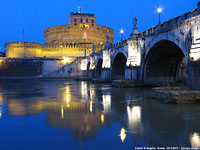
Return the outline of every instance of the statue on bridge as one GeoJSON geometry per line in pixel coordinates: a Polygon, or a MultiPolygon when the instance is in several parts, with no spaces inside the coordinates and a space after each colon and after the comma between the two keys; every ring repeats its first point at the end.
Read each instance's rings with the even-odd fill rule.
{"type": "Polygon", "coordinates": [[[133,37],[137,37],[139,33],[138,34],[137,21],[137,17],[135,16],[132,23],[133,23],[133,37]]]}
{"type": "Polygon", "coordinates": [[[109,41],[110,37],[109,39],[109,35],[106,35],[106,39],[107,39],[105,46],[105,49],[108,49],[112,47],[112,45],[109,41]]]}
{"type": "Polygon", "coordinates": [[[133,28],[137,28],[137,17],[135,16],[133,20],[133,28]]]}

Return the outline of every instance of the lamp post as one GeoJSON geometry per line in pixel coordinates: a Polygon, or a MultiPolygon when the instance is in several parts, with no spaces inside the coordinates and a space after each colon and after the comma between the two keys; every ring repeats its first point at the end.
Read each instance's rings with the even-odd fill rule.
{"type": "Polygon", "coordinates": [[[159,25],[161,22],[160,15],[163,10],[160,6],[157,10],[157,12],[159,16],[159,25]]]}
{"type": "Polygon", "coordinates": [[[121,40],[122,42],[123,38],[122,36],[124,32],[124,30],[120,30],[121,36],[121,40]]]}

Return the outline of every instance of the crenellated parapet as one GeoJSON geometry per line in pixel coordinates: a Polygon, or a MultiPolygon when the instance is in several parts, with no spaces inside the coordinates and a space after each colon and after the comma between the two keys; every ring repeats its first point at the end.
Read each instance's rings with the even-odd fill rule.
{"type": "MultiPolygon", "coordinates": [[[[31,42],[32,43],[26,42],[11,42],[5,44],[6,57],[15,57],[13,58],[20,57],[47,57],[54,58],[69,57],[74,58],[79,57],[83,57],[86,50],[86,55],[90,55],[92,52],[91,44],[77,44],[73,43],[60,45],[49,45],[43,46],[42,44],[31,42]]],[[[95,47],[96,51],[98,51],[102,49],[102,47],[95,47]]]]}
{"type": "Polygon", "coordinates": [[[44,46],[42,44],[34,42],[10,42],[5,44],[5,48],[12,47],[34,47],[41,48],[44,46]]]}

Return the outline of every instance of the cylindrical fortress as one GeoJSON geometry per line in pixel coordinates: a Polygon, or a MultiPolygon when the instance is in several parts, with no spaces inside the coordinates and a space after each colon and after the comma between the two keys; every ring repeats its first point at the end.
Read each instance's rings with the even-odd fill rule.
{"type": "Polygon", "coordinates": [[[72,60],[78,57],[83,57],[85,54],[88,55],[92,54],[93,44],[95,45],[95,51],[98,51],[104,48],[107,41],[106,35],[108,35],[109,42],[113,44],[113,37],[114,33],[112,29],[108,27],[100,26],[96,24],[96,17],[92,14],[84,13],[78,12],[80,13],[70,13],[69,25],[65,25],[57,26],[49,28],[44,31],[45,41],[45,47],[41,44],[37,43],[21,42],[16,42],[6,43],[5,45],[6,57],[42,57],[57,58],[68,57],[72,59],[72,60]]]}
{"type": "Polygon", "coordinates": [[[57,26],[49,28],[44,31],[45,40],[45,44],[46,46],[53,45],[68,45],[72,44],[83,45],[87,45],[92,48],[92,44],[99,48],[104,48],[105,44],[107,40],[105,35],[109,35],[109,42],[113,44],[113,35],[114,33],[112,29],[108,27],[96,25],[96,17],[94,17],[94,14],[76,13],[71,13],[70,18],[70,23],[69,25],[65,25],[57,26]]]}

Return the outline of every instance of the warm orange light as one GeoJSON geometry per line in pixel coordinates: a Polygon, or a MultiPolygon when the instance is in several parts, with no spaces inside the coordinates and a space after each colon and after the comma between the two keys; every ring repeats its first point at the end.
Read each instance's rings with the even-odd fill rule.
{"type": "Polygon", "coordinates": [[[69,87],[67,87],[66,90],[66,97],[67,107],[71,106],[70,105],[70,96],[69,87]]]}
{"type": "Polygon", "coordinates": [[[73,61],[72,58],[67,57],[63,57],[63,58],[62,62],[66,64],[68,64],[72,62],[73,61]]]}
{"type": "Polygon", "coordinates": [[[104,123],[104,114],[102,112],[101,117],[101,121],[103,125],[104,123]]]}

